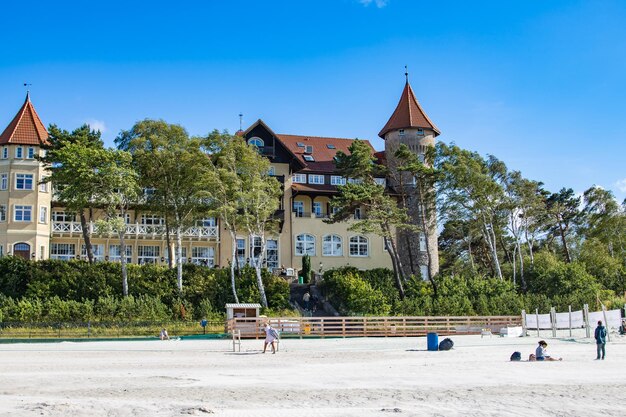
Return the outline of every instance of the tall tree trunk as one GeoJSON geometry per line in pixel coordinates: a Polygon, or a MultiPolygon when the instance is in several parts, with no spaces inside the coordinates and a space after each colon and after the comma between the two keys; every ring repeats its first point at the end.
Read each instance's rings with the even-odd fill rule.
{"type": "Polygon", "coordinates": [[[90,226],[87,222],[85,214],[84,209],[80,211],[80,219],[83,237],[85,243],[86,251],[89,263],[92,264],[94,261],[94,257],[92,248],[91,243],[91,231],[90,226]]]}
{"type": "Polygon", "coordinates": [[[517,246],[514,245],[513,252],[513,259],[512,263],[513,273],[513,284],[516,285],[516,267],[517,263],[516,258],[517,246]]]}
{"type": "Polygon", "coordinates": [[[388,243],[388,252],[392,260],[392,264],[394,268],[394,275],[396,283],[396,286],[398,290],[400,299],[403,300],[405,297],[405,292],[403,287],[404,275],[402,269],[402,265],[397,252],[395,243],[392,238],[386,238],[388,243]]]}
{"type": "Polygon", "coordinates": [[[179,291],[182,295],[183,287],[183,279],[182,256],[182,229],[179,225],[176,229],[176,252],[177,260],[176,264],[177,270],[177,286],[179,291]]]}
{"type": "Polygon", "coordinates": [[[560,235],[562,242],[564,252],[567,263],[571,263],[571,258],[569,250],[567,245],[565,232],[566,234],[567,228],[563,228],[562,222],[559,221],[559,227],[560,235]]]}
{"type": "Polygon", "coordinates": [[[168,268],[172,269],[173,267],[174,253],[173,255],[171,240],[171,234],[170,232],[169,223],[166,216],[165,221],[166,240],[167,250],[167,254],[168,268]]]}
{"type": "Polygon", "coordinates": [[[229,230],[232,242],[232,253],[230,269],[231,281],[231,286],[234,299],[235,303],[239,303],[239,301],[236,289],[235,280],[235,264],[239,261],[236,259],[237,255],[237,249],[236,234],[233,230],[229,230]]]}
{"type": "MultiPolygon", "coordinates": [[[[259,289],[261,305],[264,307],[268,307],[268,304],[263,282],[262,279],[262,264],[266,247],[266,242],[264,234],[261,234],[260,238],[261,240],[261,250],[258,256],[254,259],[254,253],[250,254],[253,260],[256,276],[258,289],[259,289]]],[[[251,234],[249,237],[251,242],[253,242],[254,237],[251,234]]]]}
{"type": "Polygon", "coordinates": [[[492,255],[492,260],[497,277],[501,280],[503,280],[503,278],[497,253],[496,241],[496,237],[493,228],[493,224],[487,221],[483,213],[483,227],[485,234],[485,240],[486,240],[492,255]]]}
{"type": "Polygon", "coordinates": [[[125,231],[121,230],[122,231],[118,231],[118,234],[120,242],[120,258],[121,262],[122,276],[123,296],[127,297],[129,292],[128,287],[128,279],[126,259],[126,247],[124,235],[125,231]]]}
{"type": "Polygon", "coordinates": [[[429,235],[430,235],[430,225],[426,218],[430,219],[430,212],[427,208],[423,191],[423,187],[418,182],[418,212],[422,229],[422,233],[424,233],[426,254],[427,260],[428,278],[433,288],[433,294],[436,299],[437,297],[437,286],[434,277],[434,273],[433,269],[429,235]]]}
{"type": "Polygon", "coordinates": [[[524,273],[524,260],[522,250],[522,246],[520,240],[518,239],[517,241],[518,253],[520,264],[520,278],[522,291],[526,291],[526,283],[524,273]]]}

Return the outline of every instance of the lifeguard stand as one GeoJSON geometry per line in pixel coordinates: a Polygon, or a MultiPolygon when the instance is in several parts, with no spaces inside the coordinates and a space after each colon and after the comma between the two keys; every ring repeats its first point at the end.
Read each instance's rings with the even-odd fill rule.
{"type": "Polygon", "coordinates": [[[247,338],[251,337],[258,338],[261,332],[260,325],[258,322],[259,313],[261,306],[260,304],[252,303],[234,304],[226,304],[227,319],[226,322],[226,333],[233,335],[233,350],[235,345],[235,338],[239,339],[242,337],[247,338]],[[236,322],[232,319],[244,319],[236,322]]]}
{"type": "Polygon", "coordinates": [[[259,317],[259,311],[262,305],[254,303],[245,303],[237,304],[234,303],[230,304],[226,304],[227,321],[236,318],[254,318],[259,317]]]}

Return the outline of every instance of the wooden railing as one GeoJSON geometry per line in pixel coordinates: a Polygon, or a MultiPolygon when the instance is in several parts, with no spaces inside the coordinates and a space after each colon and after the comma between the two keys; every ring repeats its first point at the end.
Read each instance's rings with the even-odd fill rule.
{"type": "Polygon", "coordinates": [[[502,327],[522,326],[522,316],[479,316],[457,317],[453,316],[427,317],[411,317],[292,317],[270,318],[236,318],[226,321],[226,332],[230,334],[235,330],[239,330],[242,338],[263,338],[265,334],[263,328],[266,320],[281,333],[281,337],[393,337],[423,336],[430,332],[435,332],[442,335],[481,334],[482,329],[490,329],[495,335],[502,327]]]}

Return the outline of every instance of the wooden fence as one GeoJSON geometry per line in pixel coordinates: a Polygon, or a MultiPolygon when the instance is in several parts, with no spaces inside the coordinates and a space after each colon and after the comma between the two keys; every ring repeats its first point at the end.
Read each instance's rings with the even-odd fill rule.
{"type": "Polygon", "coordinates": [[[497,335],[502,327],[522,326],[522,316],[482,316],[460,317],[448,316],[446,317],[292,317],[270,318],[236,318],[226,321],[226,332],[231,334],[238,329],[242,338],[261,338],[265,337],[263,326],[267,321],[281,333],[281,337],[393,337],[424,336],[431,331],[443,335],[480,334],[484,328],[497,335]]]}

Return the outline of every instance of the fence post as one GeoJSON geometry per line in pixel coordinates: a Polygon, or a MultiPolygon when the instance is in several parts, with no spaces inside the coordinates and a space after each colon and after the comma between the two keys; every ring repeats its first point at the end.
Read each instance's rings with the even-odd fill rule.
{"type": "Polygon", "coordinates": [[[540,332],[539,327],[540,329],[539,322],[539,317],[538,308],[536,308],[536,316],[537,332],[537,336],[540,337],[540,332]]]}
{"type": "Polygon", "coordinates": [[[527,336],[527,328],[526,315],[526,311],[523,309],[521,313],[522,317],[522,336],[525,337],[527,336]]]}
{"type": "Polygon", "coordinates": [[[552,335],[552,337],[556,338],[556,311],[555,307],[551,307],[550,315],[551,319],[552,335]]]}
{"type": "Polygon", "coordinates": [[[87,335],[89,339],[91,335],[91,325],[89,320],[87,325],[88,329],[88,333],[87,335]]]}
{"type": "Polygon", "coordinates": [[[607,320],[606,312],[606,308],[604,304],[601,304],[603,314],[604,322],[606,330],[607,337],[607,341],[611,342],[610,337],[610,333],[607,320]]]}
{"type": "Polygon", "coordinates": [[[588,304],[584,304],[583,311],[583,316],[586,332],[586,338],[590,338],[590,334],[589,315],[589,309],[588,304]]]}

